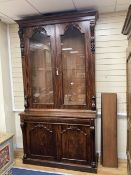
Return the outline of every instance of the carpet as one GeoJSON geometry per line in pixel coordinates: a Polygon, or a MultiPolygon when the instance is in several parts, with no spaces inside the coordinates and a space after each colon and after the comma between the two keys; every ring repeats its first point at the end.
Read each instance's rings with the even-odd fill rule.
{"type": "Polygon", "coordinates": [[[35,170],[26,169],[20,168],[12,168],[11,170],[11,174],[14,175],[68,175],[64,173],[65,174],[59,173],[47,172],[35,170]]]}

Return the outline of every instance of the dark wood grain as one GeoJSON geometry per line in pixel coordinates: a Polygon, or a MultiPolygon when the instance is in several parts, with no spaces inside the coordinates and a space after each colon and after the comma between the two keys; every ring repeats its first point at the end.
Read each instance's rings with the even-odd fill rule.
{"type": "MultiPolygon", "coordinates": [[[[61,23],[54,25],[48,25],[38,26],[35,19],[30,21],[31,20],[27,20],[28,22],[25,27],[21,26],[23,24],[25,24],[25,20],[18,21],[19,26],[20,26],[20,30],[19,32],[21,44],[23,72],[24,87],[25,103],[25,108],[26,110],[30,110],[32,108],[40,109],[45,108],[52,108],[83,109],[94,110],[96,109],[95,96],[95,55],[94,57],[95,48],[94,31],[97,14],[96,12],[79,12],[81,13],[76,13],[76,17],[73,12],[73,15],[71,19],[65,23],[61,24],[62,20],[66,18],[67,20],[68,12],[66,17],[61,14],[60,19],[61,23]],[[84,42],[85,62],[85,77],[86,83],[85,81],[86,95],[86,103],[82,105],[68,105],[64,104],[64,100],[63,93],[64,95],[63,86],[63,74],[62,59],[61,36],[67,31],[69,27],[73,27],[79,30],[81,34],[84,34],[85,44],[84,42]],[[50,38],[51,48],[52,75],[53,81],[53,103],[51,104],[33,103],[33,101],[32,92],[33,92],[32,88],[31,75],[32,77],[31,69],[30,46],[30,40],[32,36],[33,35],[37,32],[39,33],[43,31],[44,30],[50,38]],[[60,70],[59,71],[59,76],[56,75],[56,69],[60,70]],[[84,18],[84,21],[79,19],[79,16],[83,18],[84,18]],[[30,23],[33,23],[33,27],[29,26],[30,23]],[[94,13],[94,16],[90,16],[90,14],[94,13]],[[85,19],[90,18],[86,21],[85,19]],[[76,21],[73,20],[76,19],[76,21]]],[[[54,20],[55,20],[56,16],[51,15],[50,18],[54,20]]],[[[44,23],[45,19],[43,16],[43,21],[44,23]]]]}
{"type": "Polygon", "coordinates": [[[118,167],[118,163],[117,148],[117,94],[113,93],[102,93],[101,99],[102,101],[102,107],[101,111],[102,117],[102,125],[101,123],[102,128],[101,133],[102,131],[102,140],[101,151],[102,165],[106,167],[118,167]]]}
{"type": "Polygon", "coordinates": [[[31,122],[26,124],[28,129],[27,133],[27,137],[28,153],[30,158],[34,158],[36,159],[38,158],[50,160],[55,160],[56,158],[56,153],[57,155],[56,148],[56,143],[57,143],[56,139],[56,135],[55,126],[50,124],[40,123],[36,122],[36,123],[31,122]]]}
{"type": "MultiPolygon", "coordinates": [[[[61,100],[61,108],[65,108],[70,109],[68,108],[81,109],[86,109],[91,110],[92,108],[92,97],[95,96],[95,71],[94,67],[95,63],[95,59],[93,55],[91,53],[91,45],[90,40],[91,42],[90,27],[90,22],[88,21],[85,21],[81,22],[74,22],[70,23],[58,24],[56,26],[56,34],[57,52],[57,58],[56,63],[60,70],[60,75],[59,82],[56,84],[59,85],[60,90],[58,91],[57,98],[61,99],[58,101],[60,102],[61,100]],[[62,78],[63,80],[62,73],[63,72],[62,65],[62,60],[61,56],[62,54],[61,46],[61,42],[60,37],[66,32],[69,27],[73,27],[78,29],[80,32],[84,34],[85,44],[85,63],[86,81],[86,104],[82,106],[83,105],[64,105],[63,89],[62,78]]],[[[94,33],[91,34],[94,36],[94,33]]]]}
{"type": "MultiPolygon", "coordinates": [[[[23,141],[24,151],[23,162],[27,163],[64,168],[85,171],[97,173],[97,166],[98,156],[96,155],[95,144],[95,121],[96,117],[95,86],[95,32],[94,34],[95,25],[98,15],[97,10],[87,10],[89,11],[68,12],[49,14],[38,16],[16,21],[19,25],[20,30],[19,31],[22,61],[25,103],[25,112],[20,113],[22,133],[23,133],[23,141]],[[68,60],[75,60],[74,64],[68,61],[68,65],[71,71],[74,68],[70,67],[75,65],[75,75],[77,80],[73,79],[74,74],[67,74],[67,80],[65,77],[65,82],[69,80],[74,83],[75,99],[72,103],[65,103],[65,96],[68,94],[64,88],[64,66],[62,54],[62,38],[70,28],[77,32],[77,43],[72,43],[78,45],[72,49],[78,48],[77,50],[83,57],[76,55],[69,58],[68,60]],[[41,90],[46,91],[45,87],[46,81],[42,79],[41,72],[39,77],[36,76],[35,68],[40,70],[36,71],[46,71],[46,66],[40,65],[47,62],[43,61],[38,64],[38,60],[47,57],[43,54],[44,46],[46,46],[46,50],[51,50],[51,65],[49,70],[52,74],[52,80],[50,81],[53,85],[53,91],[52,88],[49,92],[53,93],[53,101],[47,103],[43,96],[41,102],[34,96],[37,94],[36,87],[40,93],[41,85],[36,86],[37,83],[33,84],[36,77],[37,77],[39,83],[43,82],[41,90]],[[47,38],[51,39],[48,42],[44,43],[47,38]],[[32,42],[33,35],[37,36],[32,42]],[[36,62],[32,61],[35,57],[36,62]],[[33,46],[35,46],[35,51],[33,50],[33,46]],[[37,55],[37,51],[41,53],[37,55]],[[72,81],[69,76],[72,76],[72,81]],[[42,47],[38,46],[42,44],[42,47]]],[[[68,58],[67,54],[63,55],[68,58]]],[[[43,74],[45,77],[45,72],[43,74]]]]}
{"type": "Polygon", "coordinates": [[[57,24],[70,22],[74,21],[72,22],[85,21],[93,21],[98,19],[98,12],[95,10],[87,10],[83,11],[84,10],[80,11],[73,11],[58,13],[51,14],[51,13],[49,14],[34,16],[26,18],[25,18],[22,20],[18,20],[16,21],[19,25],[21,28],[28,27],[38,26],[42,25],[57,24]]]}
{"type": "Polygon", "coordinates": [[[38,117],[42,116],[55,117],[61,117],[65,116],[66,118],[70,117],[72,118],[76,118],[76,117],[81,119],[81,118],[85,119],[83,118],[90,119],[90,118],[95,119],[96,117],[96,113],[95,111],[87,110],[77,110],[79,109],[75,110],[61,109],[45,109],[43,110],[37,110],[39,111],[34,110],[27,112],[20,113],[21,116],[40,116],[38,117]]]}
{"type": "MultiPolygon", "coordinates": [[[[95,112],[89,112],[89,117],[87,111],[85,117],[80,116],[80,110],[79,114],[74,112],[74,115],[69,117],[68,113],[61,113],[61,117],[58,112],[53,115],[50,111],[46,111],[48,112],[42,114],[42,112],[36,113],[30,112],[20,113],[21,119],[21,123],[23,130],[24,149],[25,153],[23,159],[23,163],[29,163],[42,165],[46,165],[58,167],[63,167],[69,169],[79,170],[83,171],[96,172],[97,168],[97,159],[95,151],[95,122],[95,112]],[[76,116],[75,118],[75,114],[77,114],[76,116]]],[[[83,111],[83,115],[84,113],[86,111],[83,111]]]]}

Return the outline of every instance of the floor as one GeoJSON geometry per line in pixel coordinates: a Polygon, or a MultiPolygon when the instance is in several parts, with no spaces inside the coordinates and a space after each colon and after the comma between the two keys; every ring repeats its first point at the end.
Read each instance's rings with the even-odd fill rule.
{"type": "MultiPolygon", "coordinates": [[[[48,171],[53,172],[57,172],[70,174],[75,175],[94,175],[91,173],[81,172],[69,170],[54,168],[47,167],[41,166],[30,165],[24,164],[22,162],[22,152],[21,154],[19,150],[19,154],[18,152],[16,153],[15,166],[17,167],[21,167],[38,170],[48,171]]],[[[119,161],[119,167],[117,168],[105,168],[100,165],[98,167],[98,171],[97,175],[127,175],[127,170],[126,172],[127,166],[127,165],[126,161],[119,161]]]]}

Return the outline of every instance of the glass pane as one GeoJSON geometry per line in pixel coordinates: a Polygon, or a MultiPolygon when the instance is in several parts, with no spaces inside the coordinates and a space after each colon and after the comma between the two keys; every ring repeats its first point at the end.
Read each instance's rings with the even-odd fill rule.
{"type": "Polygon", "coordinates": [[[64,98],[64,104],[67,105],[82,105],[86,103],[86,97],[85,74],[85,62],[84,43],[84,35],[80,33],[81,32],[77,29],[71,26],[61,38],[62,52],[63,72],[63,78],[64,98]]]}
{"type": "Polygon", "coordinates": [[[46,34],[42,32],[41,33],[39,32],[40,33],[35,33],[30,40],[30,53],[31,71],[32,90],[32,93],[33,103],[42,103],[46,104],[53,103],[53,93],[52,76],[51,57],[50,38],[51,37],[46,36],[46,34]]]}

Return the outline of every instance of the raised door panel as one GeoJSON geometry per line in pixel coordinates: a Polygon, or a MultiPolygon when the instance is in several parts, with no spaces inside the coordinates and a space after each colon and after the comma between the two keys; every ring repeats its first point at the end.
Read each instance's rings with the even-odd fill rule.
{"type": "Polygon", "coordinates": [[[56,158],[57,149],[56,148],[56,130],[55,126],[51,124],[37,123],[28,123],[27,126],[27,137],[28,153],[30,158],[38,158],[48,160],[55,160],[56,158]]]}
{"type": "Polygon", "coordinates": [[[26,103],[25,107],[28,108],[53,108],[55,104],[55,97],[54,99],[55,93],[55,83],[54,85],[55,79],[54,75],[55,67],[55,50],[54,27],[52,26],[42,26],[38,27],[35,27],[27,28],[24,34],[24,52],[23,69],[25,85],[25,89],[26,103]]]}
{"type": "Polygon", "coordinates": [[[91,22],[87,21],[85,22],[77,22],[61,24],[56,25],[56,42],[57,50],[56,63],[58,72],[59,90],[60,88],[59,93],[58,95],[60,99],[60,104],[58,105],[62,108],[77,108],[92,109],[92,97],[96,95],[94,89],[95,85],[94,76],[95,76],[94,71],[93,64],[94,66],[93,60],[94,62],[91,52],[91,45],[90,40],[91,42],[90,29],[90,23],[91,22]]]}
{"type": "Polygon", "coordinates": [[[66,162],[76,163],[81,164],[91,164],[91,144],[90,131],[90,127],[86,126],[72,125],[62,125],[61,128],[61,161],[66,162]]]}

